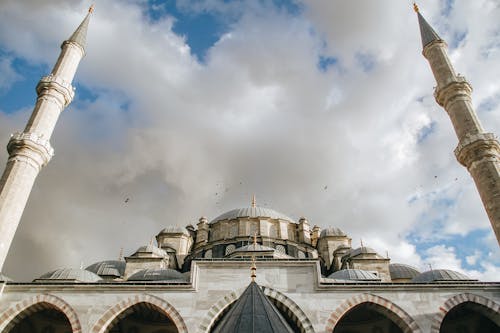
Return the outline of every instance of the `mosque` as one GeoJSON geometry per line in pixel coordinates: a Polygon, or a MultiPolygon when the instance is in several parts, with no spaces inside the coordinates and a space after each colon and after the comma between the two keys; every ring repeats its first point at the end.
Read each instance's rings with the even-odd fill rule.
{"type": "MultiPolygon", "coordinates": [[[[169,226],[159,232],[149,243],[118,259],[99,262],[82,269],[60,269],[46,273],[30,282],[16,282],[0,274],[0,333],[147,333],[270,332],[334,333],[482,332],[487,333],[500,332],[500,282],[479,282],[455,271],[435,268],[424,272],[403,263],[396,263],[367,246],[353,247],[350,236],[334,226],[322,229],[302,217],[297,221],[273,209],[260,207],[254,197],[248,207],[232,209],[213,219],[202,217],[195,223],[185,226],[169,226]]],[[[49,140],[60,112],[70,103],[74,95],[71,83],[79,63],[85,52],[86,36],[92,9],[81,24],[62,46],[61,54],[51,74],[43,78],[37,86],[38,100],[25,131],[12,136],[8,144],[9,160],[0,184],[0,271],[3,264],[33,183],[40,169],[48,163],[53,153],[49,140]]],[[[456,75],[446,53],[446,45],[416,8],[425,55],[437,80],[436,99],[449,113],[459,139],[456,155],[459,161],[468,168],[477,185],[496,234],[499,235],[499,167],[500,145],[492,134],[484,133],[470,102],[471,87],[463,77],[456,75]]]]}

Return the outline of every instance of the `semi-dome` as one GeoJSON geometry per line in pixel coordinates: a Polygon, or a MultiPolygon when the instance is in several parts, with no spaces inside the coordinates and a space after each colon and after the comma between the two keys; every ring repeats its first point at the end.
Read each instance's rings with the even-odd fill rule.
{"type": "Polygon", "coordinates": [[[163,269],[144,269],[137,272],[131,275],[127,280],[130,281],[158,281],[181,282],[187,282],[186,277],[181,273],[173,269],[167,268],[163,269]]]}
{"type": "Polygon", "coordinates": [[[436,270],[432,270],[424,272],[414,278],[413,278],[411,282],[422,283],[436,282],[457,281],[478,281],[471,278],[462,273],[451,270],[443,269],[438,269],[436,270]]]}
{"type": "Polygon", "coordinates": [[[34,282],[52,281],[63,281],[80,282],[84,282],[91,283],[101,281],[100,277],[94,273],[84,269],[62,268],[64,269],[58,269],[44,274],[37,279],[34,280],[34,282]]]}
{"type": "Polygon", "coordinates": [[[390,275],[392,280],[399,280],[401,279],[410,280],[421,274],[417,269],[409,265],[397,263],[393,263],[395,264],[390,264],[389,267],[390,275]]]}
{"type": "Polygon", "coordinates": [[[190,235],[187,229],[184,227],[177,225],[170,225],[161,230],[159,234],[159,235],[164,234],[183,234],[187,236],[189,236],[190,235]]]}
{"type": "Polygon", "coordinates": [[[95,263],[87,267],[86,270],[94,273],[100,276],[105,276],[122,277],[124,274],[126,262],[119,260],[106,260],[108,261],[103,261],[95,263]]]}
{"type": "Polygon", "coordinates": [[[321,238],[331,236],[335,236],[337,237],[342,236],[346,236],[346,234],[340,229],[336,227],[329,227],[327,228],[322,230],[320,234],[320,236],[321,238]]]}
{"type": "Polygon", "coordinates": [[[227,212],[219,216],[211,221],[210,223],[214,223],[218,221],[224,220],[228,220],[246,217],[254,218],[259,217],[269,218],[274,219],[279,219],[286,220],[293,223],[293,219],[289,217],[284,214],[269,208],[258,207],[237,208],[227,212]]]}
{"type": "Polygon", "coordinates": [[[329,275],[328,278],[333,279],[339,280],[358,281],[380,281],[380,278],[378,277],[374,274],[367,271],[362,270],[358,269],[344,269],[335,272],[329,275]]]}

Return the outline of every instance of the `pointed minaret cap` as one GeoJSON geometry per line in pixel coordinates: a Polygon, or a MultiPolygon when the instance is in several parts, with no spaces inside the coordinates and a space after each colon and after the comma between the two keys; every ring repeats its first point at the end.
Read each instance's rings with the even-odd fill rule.
{"type": "Polygon", "coordinates": [[[423,48],[424,48],[429,44],[434,41],[443,41],[440,37],[420,13],[418,5],[414,2],[414,9],[417,14],[420,28],[422,43],[423,48]]]}
{"type": "Polygon", "coordinates": [[[79,26],[67,41],[68,42],[73,42],[85,49],[86,45],[86,40],[89,22],[90,21],[90,17],[94,11],[94,5],[92,5],[89,9],[87,15],[79,26]]]}

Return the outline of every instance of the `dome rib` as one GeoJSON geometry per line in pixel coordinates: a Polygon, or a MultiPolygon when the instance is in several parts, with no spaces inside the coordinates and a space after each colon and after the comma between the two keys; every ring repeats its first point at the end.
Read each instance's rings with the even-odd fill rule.
{"type": "Polygon", "coordinates": [[[275,219],[280,219],[295,223],[293,219],[284,214],[269,208],[255,207],[250,207],[246,208],[240,208],[234,209],[223,214],[214,219],[210,222],[211,224],[222,220],[228,220],[246,217],[255,218],[259,217],[263,217],[275,219]]]}

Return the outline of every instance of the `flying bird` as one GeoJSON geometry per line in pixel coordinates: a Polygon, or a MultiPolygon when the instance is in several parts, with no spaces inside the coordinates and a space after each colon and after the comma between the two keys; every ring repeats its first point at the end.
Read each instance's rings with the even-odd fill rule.
{"type": "Polygon", "coordinates": [[[127,203],[130,201],[129,197],[128,199],[127,197],[124,202],[127,203]]]}

